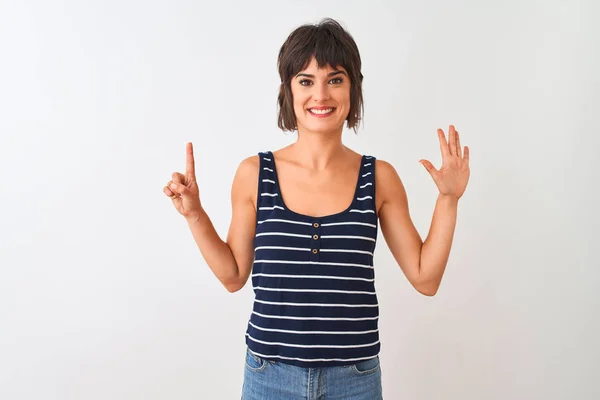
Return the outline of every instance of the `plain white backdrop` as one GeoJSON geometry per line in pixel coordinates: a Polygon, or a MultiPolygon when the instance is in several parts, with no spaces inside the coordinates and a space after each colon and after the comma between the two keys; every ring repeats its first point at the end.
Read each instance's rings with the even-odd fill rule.
{"type": "Polygon", "coordinates": [[[296,135],[279,132],[276,125],[277,53],[286,36],[297,26],[326,17],[337,18],[355,38],[363,59],[365,118],[358,135],[346,130],[344,140],[348,147],[393,163],[407,188],[411,215],[423,238],[427,235],[438,190],[418,160],[425,157],[439,167],[441,157],[435,130],[455,123],[463,143],[471,148],[471,181],[461,201],[454,244],[439,294],[428,299],[411,288],[380,236],[376,252],[376,283],[380,304],[381,361],[385,399],[600,399],[600,297],[598,153],[600,144],[597,116],[600,110],[598,2],[588,1],[308,1],[41,1],[0,0],[0,398],[4,400],[70,400],[239,399],[244,369],[244,333],[252,306],[251,283],[235,294],[227,293],[205,264],[184,221],[161,191],[173,172],[185,169],[185,141],[194,142],[201,199],[218,232],[225,238],[230,221],[230,184],[241,159],[294,142],[296,135]]]}

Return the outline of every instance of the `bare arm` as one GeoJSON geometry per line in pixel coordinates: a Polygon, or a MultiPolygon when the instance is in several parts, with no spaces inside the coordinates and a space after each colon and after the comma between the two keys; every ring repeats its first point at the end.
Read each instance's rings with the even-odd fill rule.
{"type": "Polygon", "coordinates": [[[381,199],[379,214],[380,225],[386,242],[397,263],[412,286],[418,291],[423,293],[420,278],[421,253],[423,242],[410,217],[406,193],[403,185],[393,166],[384,161],[376,160],[376,180],[377,198],[381,199]]]}
{"type": "Polygon", "coordinates": [[[259,156],[253,156],[243,161],[240,165],[232,186],[231,196],[232,210],[232,217],[227,238],[227,242],[237,263],[238,268],[237,273],[234,279],[228,282],[228,290],[232,292],[239,290],[244,286],[248,279],[251,272],[254,260],[254,242],[256,223],[256,201],[258,189],[258,176],[260,164],[259,156]]]}
{"type": "Polygon", "coordinates": [[[173,174],[173,181],[176,187],[165,187],[164,192],[171,197],[178,211],[185,217],[196,244],[209,267],[217,278],[229,292],[235,292],[244,286],[249,276],[253,262],[254,252],[253,246],[256,218],[256,211],[253,199],[256,195],[258,174],[258,156],[251,157],[243,161],[238,168],[232,186],[231,198],[232,202],[232,218],[226,242],[222,240],[216,231],[209,217],[200,204],[197,186],[195,181],[193,155],[189,147],[188,152],[188,168],[185,176],[181,174],[173,174]]]}
{"type": "Polygon", "coordinates": [[[381,227],[386,241],[395,259],[414,288],[424,295],[432,296],[437,293],[448,261],[456,225],[458,200],[464,192],[469,178],[469,149],[465,148],[464,158],[457,133],[451,125],[449,131],[450,142],[446,142],[443,131],[438,131],[444,164],[438,172],[429,161],[422,160],[423,164],[432,176],[440,191],[436,204],[428,236],[423,243],[410,218],[407,197],[404,187],[396,171],[390,164],[383,161],[377,161],[377,180],[378,196],[382,196],[382,202],[379,213],[381,227]]]}
{"type": "Polygon", "coordinates": [[[226,242],[219,237],[206,213],[203,211],[198,221],[188,220],[188,224],[195,240],[205,260],[214,274],[229,292],[235,292],[243,288],[249,277],[254,259],[254,248],[253,244],[255,231],[256,217],[256,211],[253,199],[256,195],[258,174],[258,156],[244,160],[239,166],[233,181],[231,193],[232,216],[226,242]]]}
{"type": "Polygon", "coordinates": [[[435,295],[441,283],[442,277],[448,260],[453,237],[456,220],[458,200],[439,196],[436,205],[428,237],[423,242],[410,217],[406,193],[403,185],[395,170],[389,163],[377,160],[377,166],[378,170],[377,185],[382,190],[378,195],[383,195],[383,201],[379,213],[382,232],[390,250],[398,264],[413,287],[422,294],[429,296],[435,295]]]}

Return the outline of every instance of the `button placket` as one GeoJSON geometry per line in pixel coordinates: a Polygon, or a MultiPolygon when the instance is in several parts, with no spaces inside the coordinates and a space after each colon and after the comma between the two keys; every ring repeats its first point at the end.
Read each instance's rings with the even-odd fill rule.
{"type": "Polygon", "coordinates": [[[318,221],[314,221],[312,228],[312,234],[310,240],[311,255],[310,260],[313,261],[317,261],[320,259],[321,243],[321,225],[318,221]]]}

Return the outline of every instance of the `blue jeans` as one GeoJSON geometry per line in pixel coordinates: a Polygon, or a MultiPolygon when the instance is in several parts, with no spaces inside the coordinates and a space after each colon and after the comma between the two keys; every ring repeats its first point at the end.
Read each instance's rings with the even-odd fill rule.
{"type": "Polygon", "coordinates": [[[304,368],[277,361],[264,360],[247,349],[242,394],[242,400],[382,400],[381,370],[378,356],[374,358],[350,365],[319,368],[304,368]]]}

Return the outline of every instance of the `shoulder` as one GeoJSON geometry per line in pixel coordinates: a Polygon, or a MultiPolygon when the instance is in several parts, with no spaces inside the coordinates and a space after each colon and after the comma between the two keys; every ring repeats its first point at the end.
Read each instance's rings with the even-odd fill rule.
{"type": "Polygon", "coordinates": [[[381,205],[391,199],[402,198],[405,194],[405,189],[398,173],[394,166],[390,163],[383,160],[377,159],[375,165],[375,172],[377,196],[381,205]]]}
{"type": "Polygon", "coordinates": [[[241,161],[238,167],[238,172],[246,175],[251,174],[258,175],[258,170],[260,166],[260,157],[265,155],[265,153],[259,153],[259,154],[247,157],[241,161]]]}
{"type": "Polygon", "coordinates": [[[397,175],[397,173],[393,165],[388,162],[384,160],[379,159],[375,159],[375,167],[377,174],[378,177],[384,178],[388,177],[388,178],[393,175],[397,175]]]}
{"type": "Polygon", "coordinates": [[[239,164],[233,180],[232,189],[232,195],[237,197],[238,196],[246,198],[254,199],[257,191],[257,184],[259,175],[260,163],[260,158],[263,154],[260,154],[250,156],[243,159],[239,164]]]}
{"type": "Polygon", "coordinates": [[[398,184],[400,182],[400,178],[394,166],[390,163],[384,160],[376,159],[375,164],[376,178],[376,182],[383,184],[385,188],[390,185],[398,184]]]}

